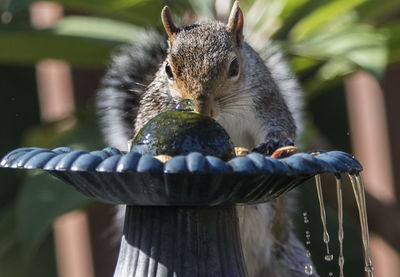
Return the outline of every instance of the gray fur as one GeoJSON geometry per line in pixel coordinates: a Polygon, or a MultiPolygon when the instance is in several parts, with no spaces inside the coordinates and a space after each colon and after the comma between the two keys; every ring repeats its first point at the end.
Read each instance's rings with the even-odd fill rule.
{"type": "Polygon", "coordinates": [[[141,99],[146,90],[149,83],[154,80],[154,75],[165,58],[167,47],[166,38],[153,31],[149,31],[140,38],[137,43],[124,46],[113,56],[112,62],[107,72],[102,81],[102,88],[98,91],[97,98],[97,108],[103,133],[107,144],[122,150],[127,150],[127,142],[133,135],[134,124],[139,108],[141,99]]]}
{"type": "MultiPolygon", "coordinates": [[[[104,134],[109,145],[124,149],[128,139],[132,138],[147,121],[159,113],[169,109],[184,98],[191,98],[199,110],[206,113],[213,109],[217,111],[216,118],[228,132],[236,145],[243,146],[252,149],[261,143],[275,140],[296,139],[296,122],[300,122],[301,106],[297,84],[277,55],[264,55],[265,61],[246,43],[238,43],[237,36],[229,32],[223,23],[211,21],[189,26],[171,34],[168,51],[160,41],[160,36],[152,36],[142,43],[123,48],[121,54],[115,57],[111,66],[103,81],[103,88],[99,91],[98,106],[104,134]],[[240,75],[236,78],[228,78],[228,70],[232,57],[237,57],[240,67],[240,75]],[[167,61],[171,66],[174,76],[173,80],[168,79],[165,69],[167,61]]],[[[244,254],[250,277],[275,276],[281,277],[298,276],[305,262],[312,263],[305,255],[304,249],[301,244],[290,230],[291,222],[286,216],[286,208],[284,202],[279,200],[260,205],[238,208],[239,222],[244,254]]]]}
{"type": "Polygon", "coordinates": [[[296,78],[290,69],[289,65],[279,47],[270,42],[260,49],[258,52],[270,71],[273,79],[278,86],[281,93],[294,119],[296,127],[296,139],[301,135],[304,128],[303,124],[304,120],[303,108],[303,95],[299,84],[296,78]]]}

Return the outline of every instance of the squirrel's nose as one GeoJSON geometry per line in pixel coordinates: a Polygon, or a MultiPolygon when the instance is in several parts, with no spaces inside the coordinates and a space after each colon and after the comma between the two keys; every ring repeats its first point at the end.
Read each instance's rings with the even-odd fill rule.
{"type": "Polygon", "coordinates": [[[215,119],[217,117],[217,113],[215,109],[211,108],[209,112],[209,115],[210,117],[215,119]]]}
{"type": "Polygon", "coordinates": [[[204,115],[208,116],[215,119],[217,116],[217,111],[215,105],[210,104],[212,103],[197,102],[196,104],[195,102],[195,110],[201,114],[204,115]]]}

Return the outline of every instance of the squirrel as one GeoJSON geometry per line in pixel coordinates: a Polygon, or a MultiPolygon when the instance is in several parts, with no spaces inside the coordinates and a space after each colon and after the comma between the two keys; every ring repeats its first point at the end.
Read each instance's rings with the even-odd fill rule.
{"type": "MultiPolygon", "coordinates": [[[[197,23],[180,28],[175,26],[169,8],[165,6],[161,14],[162,22],[169,41],[154,32],[150,32],[138,43],[122,47],[120,53],[113,58],[112,64],[102,80],[102,86],[98,92],[97,103],[101,125],[107,144],[125,151],[127,145],[127,141],[136,135],[146,122],[158,114],[171,109],[183,99],[191,99],[198,112],[216,119],[227,131],[235,146],[241,146],[269,156],[276,148],[293,144],[296,137],[296,124],[300,122],[299,111],[299,89],[296,81],[291,76],[283,60],[270,55],[264,59],[244,40],[243,31],[244,17],[237,0],[232,8],[227,24],[216,21],[197,23]]],[[[304,267],[313,263],[306,255],[305,248],[292,232],[292,224],[287,210],[285,196],[264,204],[237,207],[241,240],[248,276],[254,277],[263,276],[285,277],[304,276],[304,267]]]]}

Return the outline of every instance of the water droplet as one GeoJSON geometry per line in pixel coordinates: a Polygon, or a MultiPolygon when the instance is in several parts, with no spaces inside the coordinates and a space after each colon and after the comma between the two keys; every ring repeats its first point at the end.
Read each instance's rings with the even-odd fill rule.
{"type": "Polygon", "coordinates": [[[329,262],[333,260],[333,255],[331,254],[327,254],[327,256],[326,254],[324,258],[326,262],[327,260],[329,262]]]}
{"type": "Polygon", "coordinates": [[[338,230],[339,250],[338,265],[339,263],[339,275],[340,277],[344,277],[344,266],[343,245],[344,234],[343,227],[343,211],[342,190],[342,184],[340,175],[336,177],[336,189],[337,193],[338,211],[338,223],[339,227],[338,230]]]}
{"type": "Polygon", "coordinates": [[[311,231],[307,230],[305,231],[306,235],[309,235],[311,233],[309,232],[311,231]]]}
{"type": "Polygon", "coordinates": [[[333,273],[331,272],[330,271],[328,275],[330,276],[333,276],[333,273]]]}
{"type": "Polygon", "coordinates": [[[193,101],[192,101],[188,99],[184,99],[176,105],[174,109],[178,111],[194,111],[195,109],[193,101]]]}
{"type": "Polygon", "coordinates": [[[308,249],[306,252],[307,257],[311,257],[311,253],[308,249]]]}
{"type": "Polygon", "coordinates": [[[325,244],[329,244],[330,238],[329,239],[329,234],[326,232],[324,232],[323,235],[323,240],[325,244]]]}
{"type": "Polygon", "coordinates": [[[307,223],[305,224],[309,223],[309,219],[308,218],[304,218],[304,223],[307,223]]]}
{"type": "Polygon", "coordinates": [[[312,265],[308,264],[306,265],[304,270],[307,275],[311,276],[313,274],[313,270],[312,265]]]}
{"type": "Polygon", "coordinates": [[[329,246],[329,241],[330,241],[328,232],[327,228],[326,215],[324,204],[323,194],[322,189],[321,179],[320,175],[315,175],[315,181],[318,198],[320,209],[320,214],[323,227],[323,240],[326,246],[326,256],[330,255],[329,246]]]}
{"type": "Polygon", "coordinates": [[[360,175],[357,174],[353,175],[350,174],[349,177],[352,184],[353,189],[359,213],[361,229],[362,239],[364,251],[365,269],[364,267],[365,272],[368,272],[368,276],[373,276],[373,267],[371,263],[370,255],[369,242],[369,234],[367,217],[365,199],[365,195],[364,186],[360,175]]]}
{"type": "Polygon", "coordinates": [[[372,265],[369,265],[365,266],[364,270],[366,271],[364,272],[373,272],[374,269],[372,265]]]}
{"type": "Polygon", "coordinates": [[[306,241],[306,244],[309,245],[312,243],[310,241],[306,241]]]}
{"type": "Polygon", "coordinates": [[[307,212],[303,212],[303,216],[306,217],[307,217],[308,213],[307,215],[307,212]]]}

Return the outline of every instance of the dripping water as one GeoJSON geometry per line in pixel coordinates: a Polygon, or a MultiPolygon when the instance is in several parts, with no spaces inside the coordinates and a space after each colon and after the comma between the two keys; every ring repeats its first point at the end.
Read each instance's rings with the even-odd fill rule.
{"type": "Polygon", "coordinates": [[[131,152],[133,147],[133,139],[131,139],[127,141],[127,144],[128,152],[131,152]]]}
{"type": "Polygon", "coordinates": [[[324,258],[325,260],[329,262],[333,260],[333,255],[330,253],[329,248],[329,242],[330,240],[329,235],[327,229],[326,218],[326,214],[324,206],[324,201],[322,192],[321,179],[319,174],[315,176],[316,186],[318,197],[320,207],[320,211],[321,219],[323,227],[323,240],[326,246],[326,254],[324,258]]]}
{"type": "Polygon", "coordinates": [[[307,264],[305,267],[305,270],[304,270],[307,275],[311,276],[313,273],[313,268],[311,264],[307,264]]]}
{"type": "MultiPolygon", "coordinates": [[[[311,257],[311,254],[308,248],[308,247],[311,243],[310,236],[311,238],[310,231],[308,230],[305,231],[306,245],[307,246],[306,255],[309,257],[311,257]]],[[[309,222],[309,221],[308,217],[307,212],[303,212],[303,219],[305,224],[308,224],[309,222]]]]}
{"type": "MultiPolygon", "coordinates": [[[[306,241],[306,245],[310,245],[311,243],[310,236],[311,238],[310,232],[308,229],[305,233],[306,241]]],[[[307,256],[309,252],[308,250],[307,254],[307,256]]]]}
{"type": "MultiPolygon", "coordinates": [[[[310,258],[311,257],[311,253],[309,249],[311,242],[310,237],[311,239],[311,235],[309,230],[307,230],[305,231],[306,245],[306,256],[310,258]]],[[[313,269],[311,264],[306,264],[304,268],[304,272],[308,275],[311,276],[313,272],[313,269]]],[[[303,212],[303,220],[305,224],[307,224],[309,223],[308,214],[307,212],[303,212]]]]}
{"type": "Polygon", "coordinates": [[[307,212],[303,212],[303,220],[305,224],[308,224],[309,222],[308,216],[307,212]]]}
{"type": "Polygon", "coordinates": [[[367,272],[369,277],[374,277],[372,263],[370,258],[369,243],[369,234],[367,218],[365,199],[365,195],[364,188],[360,174],[349,174],[350,181],[351,181],[359,213],[363,247],[364,250],[365,272],[367,272]]]}
{"type": "Polygon", "coordinates": [[[340,277],[344,277],[344,272],[343,270],[344,266],[343,245],[344,234],[343,227],[343,208],[342,193],[342,189],[341,176],[339,175],[335,175],[336,181],[337,200],[338,208],[338,231],[339,251],[339,255],[338,260],[340,277]]]}

